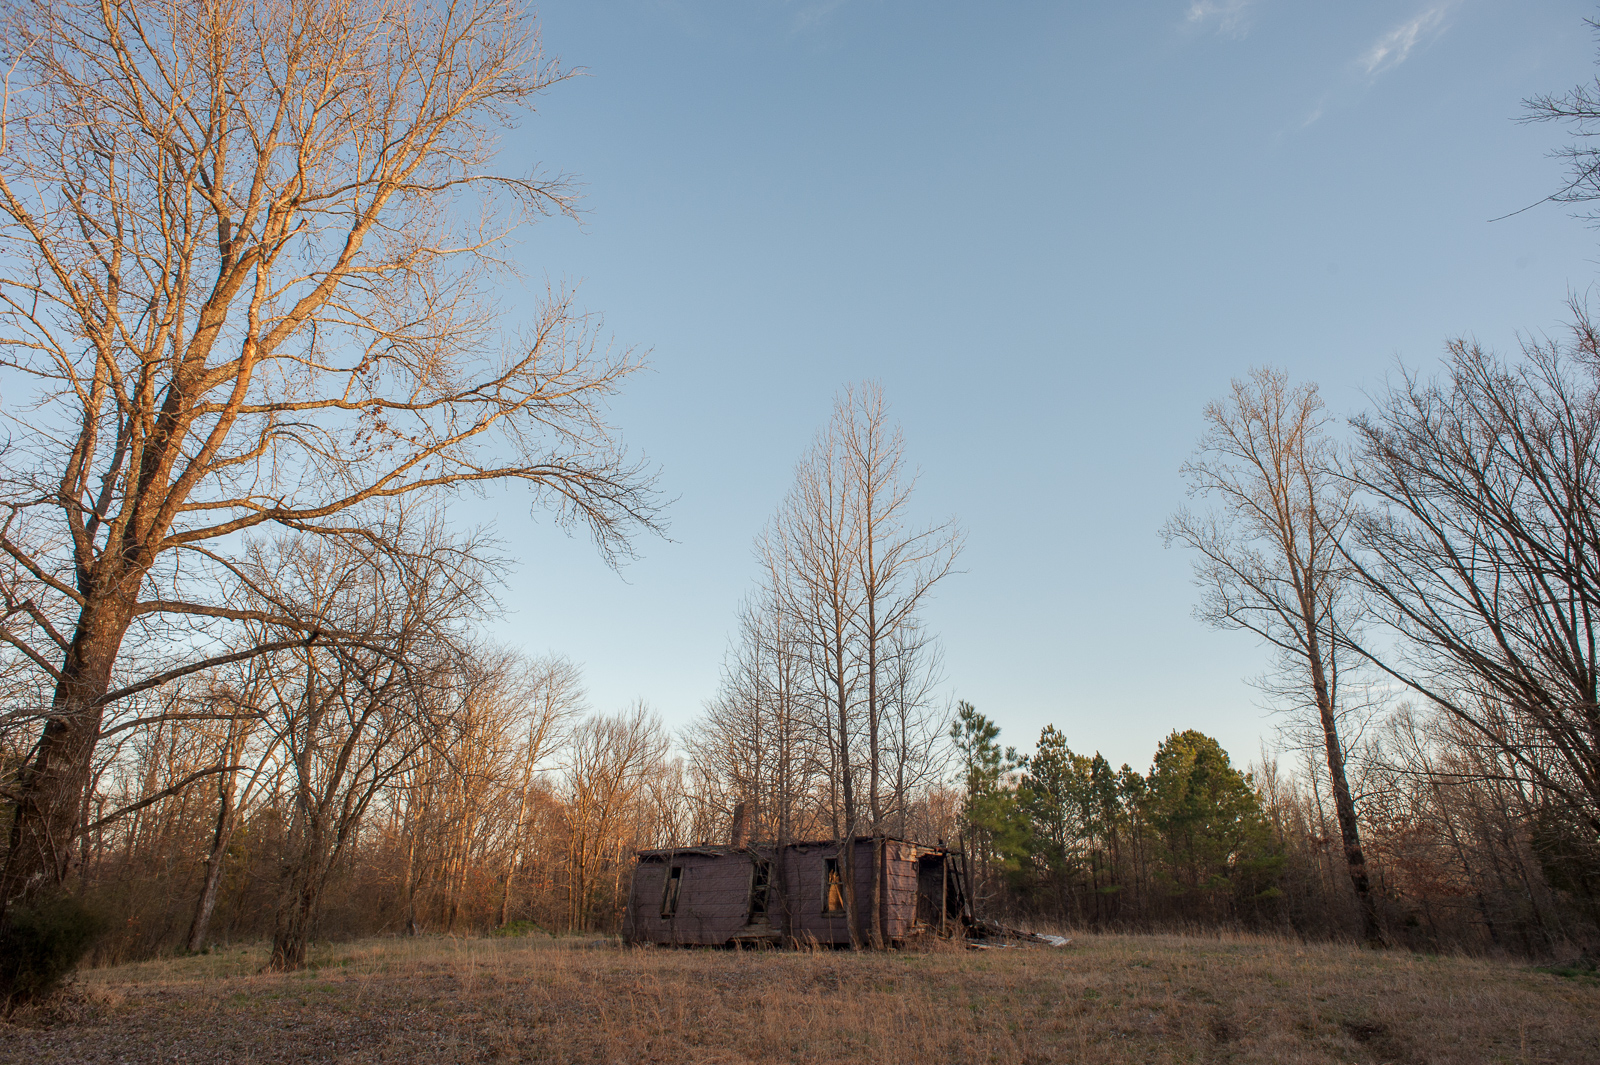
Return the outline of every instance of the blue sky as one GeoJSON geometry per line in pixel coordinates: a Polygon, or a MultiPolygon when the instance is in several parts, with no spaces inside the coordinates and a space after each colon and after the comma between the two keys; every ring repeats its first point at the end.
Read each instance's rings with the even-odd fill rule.
{"type": "Polygon", "coordinates": [[[1054,722],[1074,746],[1142,767],[1170,729],[1198,727],[1246,762],[1273,728],[1246,682],[1267,660],[1248,637],[1212,632],[1193,619],[1188,558],[1162,547],[1156,530],[1184,497],[1177,471],[1199,433],[1201,406],[1251,365],[1269,362],[1321,384],[1333,410],[1353,414],[1397,359],[1431,367],[1452,335],[1512,348],[1519,332],[1558,331],[1567,294],[1595,281],[1596,234],[1553,205],[1489,223],[1559,187],[1561,129],[1517,124],[1521,98],[1593,77],[1592,6],[1563,0],[1308,4],[1281,0],[1155,0],[1117,4],[559,0],[539,8],[546,49],[589,75],[557,87],[507,142],[507,162],[571,171],[586,183],[582,225],[556,218],[528,230],[515,252],[533,296],[547,281],[574,285],[620,343],[651,349],[650,372],[635,379],[613,413],[630,443],[661,466],[672,528],[618,574],[510,492],[459,508],[462,520],[490,520],[519,565],[508,577],[500,639],[582,661],[595,707],[609,710],[641,697],[682,728],[713,693],[737,603],[755,577],[749,542],[788,488],[794,465],[846,381],[881,379],[922,474],[917,505],[929,520],[955,515],[969,532],[966,554],[927,612],[944,641],[950,692],[978,704],[1021,747],[1054,722]]]}

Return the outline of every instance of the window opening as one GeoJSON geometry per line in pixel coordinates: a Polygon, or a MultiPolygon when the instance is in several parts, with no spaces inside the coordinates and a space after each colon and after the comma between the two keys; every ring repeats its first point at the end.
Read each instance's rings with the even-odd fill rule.
{"type": "Polygon", "coordinates": [[[768,910],[771,882],[771,862],[758,858],[753,860],[749,913],[752,921],[765,916],[768,910]]]}
{"type": "Polygon", "coordinates": [[[665,918],[674,917],[678,904],[682,879],[683,867],[679,866],[672,866],[666,880],[661,908],[661,916],[665,918]]]}
{"type": "Polygon", "coordinates": [[[845,911],[844,882],[838,857],[825,859],[825,914],[839,914],[845,911]]]}

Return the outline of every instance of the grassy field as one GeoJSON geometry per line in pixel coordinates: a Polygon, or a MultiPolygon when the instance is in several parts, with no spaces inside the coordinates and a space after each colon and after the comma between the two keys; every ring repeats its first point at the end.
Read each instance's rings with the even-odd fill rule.
{"type": "Polygon", "coordinates": [[[605,943],[535,939],[383,939],[320,948],[309,971],[288,975],[260,975],[264,950],[250,948],[86,972],[65,1007],[0,1026],[0,1062],[36,1065],[59,1062],[903,1062],[1513,1062],[1600,1063],[1600,980],[1562,976],[1507,962],[1388,953],[1251,938],[1214,939],[1155,936],[1087,936],[1066,947],[851,955],[631,949],[605,943]]]}

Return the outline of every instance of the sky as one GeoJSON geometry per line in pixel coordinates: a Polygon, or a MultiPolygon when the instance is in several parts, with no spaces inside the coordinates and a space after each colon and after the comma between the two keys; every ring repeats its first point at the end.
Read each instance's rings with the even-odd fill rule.
{"type": "Polygon", "coordinates": [[[1452,336],[1513,352],[1521,336],[1560,332],[1568,296],[1594,286],[1600,235],[1554,204],[1491,222],[1560,188],[1562,128],[1518,123],[1523,98],[1595,77],[1594,6],[1562,0],[1300,3],[1284,0],[962,4],[881,0],[549,0],[538,9],[545,50],[585,74],[555,87],[505,141],[506,170],[537,164],[583,181],[582,219],[540,221],[513,249],[523,280],[505,291],[511,307],[531,307],[547,283],[572,287],[617,344],[649,352],[649,371],[632,379],[610,413],[631,448],[659,466],[669,532],[637,541],[638,558],[616,570],[511,490],[452,508],[456,521],[490,523],[511,558],[496,637],[535,654],[556,650],[583,664],[592,707],[612,711],[641,698],[682,731],[714,693],[739,602],[757,577],[750,542],[789,489],[795,467],[846,382],[880,380],[921,474],[913,511],[929,522],[955,517],[967,531],[966,551],[925,612],[944,645],[947,696],[970,700],[1025,750],[1052,723],[1075,749],[1144,768],[1167,732],[1192,727],[1217,737],[1240,764],[1256,758],[1277,724],[1248,682],[1269,660],[1250,636],[1212,631],[1195,619],[1189,557],[1161,544],[1159,527],[1186,500],[1179,468],[1199,438],[1202,407],[1253,365],[1272,364],[1318,384],[1335,414],[1354,415],[1399,362],[1431,371],[1452,336]]]}

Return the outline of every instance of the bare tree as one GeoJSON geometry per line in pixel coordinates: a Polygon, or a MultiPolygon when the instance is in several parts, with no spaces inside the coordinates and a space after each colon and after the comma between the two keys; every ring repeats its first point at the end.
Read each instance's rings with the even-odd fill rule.
{"type": "Polygon", "coordinates": [[[210,844],[205,860],[206,873],[185,946],[194,953],[204,946],[224,873],[229,847],[239,826],[267,796],[273,795],[282,766],[277,756],[284,738],[280,733],[258,743],[262,720],[259,700],[267,685],[260,658],[244,663],[238,687],[219,684],[206,694],[219,715],[198,725],[213,734],[218,767],[216,778],[217,814],[210,844]]]}
{"type": "Polygon", "coordinates": [[[454,933],[472,873],[499,832],[504,802],[521,760],[521,714],[528,696],[516,652],[480,644],[465,653],[454,688],[455,710],[444,719],[436,744],[447,770],[440,800],[432,806],[439,846],[438,862],[443,931],[454,933]]]}
{"type": "MultiPolygon", "coordinates": [[[[828,819],[817,808],[819,770],[829,756],[819,749],[818,706],[808,698],[806,649],[798,634],[799,627],[785,610],[781,584],[788,579],[770,531],[757,540],[757,556],[765,572],[755,592],[741,605],[738,634],[724,661],[721,687],[687,735],[685,746],[700,783],[700,801],[715,807],[719,819],[727,823],[734,843],[771,848],[775,854],[794,839],[817,839],[828,819]]],[[[791,934],[792,908],[780,879],[773,881],[769,912],[777,915],[780,935],[791,934]]]]}
{"type": "MultiPolygon", "coordinates": [[[[894,635],[911,625],[933,586],[951,572],[963,538],[953,521],[921,528],[912,527],[909,505],[917,476],[906,465],[902,430],[890,423],[888,408],[881,385],[871,382],[846,388],[835,404],[834,431],[854,491],[850,493],[860,605],[853,613],[864,662],[869,814],[874,835],[882,835],[887,824],[882,793],[886,731],[885,680],[894,635]]],[[[872,880],[872,933],[875,945],[883,945],[885,852],[880,846],[872,880]]],[[[904,797],[898,792],[892,797],[896,803],[904,797]]]]}
{"type": "Polygon", "coordinates": [[[513,844],[508,855],[503,885],[499,922],[503,927],[508,921],[514,879],[522,859],[522,848],[530,794],[539,766],[563,740],[563,733],[571,717],[583,710],[586,700],[579,667],[567,657],[552,654],[527,664],[521,673],[518,697],[522,704],[526,735],[519,757],[521,777],[517,812],[513,832],[513,844]]]}
{"type": "Polygon", "coordinates": [[[624,850],[632,838],[634,803],[646,793],[648,783],[663,772],[669,742],[657,716],[640,702],[624,713],[592,716],[577,728],[572,742],[565,786],[569,835],[568,884],[568,925],[574,929],[585,929],[594,911],[596,892],[608,862],[618,874],[624,850]]]}
{"type": "Polygon", "coordinates": [[[732,829],[736,810],[742,833],[751,841],[767,840],[773,837],[779,808],[772,791],[778,774],[775,762],[783,748],[774,735],[776,711],[771,689],[771,673],[776,652],[773,639],[774,617],[758,602],[747,601],[740,609],[740,630],[724,661],[721,687],[691,731],[686,744],[691,758],[707,778],[724,783],[720,812],[732,829]]]}
{"type": "Polygon", "coordinates": [[[910,789],[931,782],[930,755],[943,739],[943,724],[927,715],[937,656],[918,616],[935,585],[950,573],[962,541],[954,522],[915,527],[910,510],[916,477],[907,465],[902,434],[891,422],[880,386],[869,384],[843,390],[829,420],[797,467],[795,481],[778,514],[755,546],[763,572],[757,592],[742,609],[740,634],[725,666],[722,688],[693,733],[691,752],[710,783],[725,785],[733,823],[757,825],[757,835],[783,842],[797,828],[808,792],[821,791],[839,850],[845,918],[855,947],[863,932],[877,946],[884,940],[883,848],[873,865],[866,925],[858,907],[855,839],[864,832],[881,838],[895,813],[904,829],[910,789]]]}
{"type": "Polygon", "coordinates": [[[1362,446],[1354,478],[1372,503],[1358,523],[1354,559],[1398,642],[1363,648],[1386,671],[1473,734],[1591,835],[1600,837],[1600,653],[1596,653],[1600,600],[1600,337],[1577,305],[1577,323],[1571,343],[1529,342],[1515,367],[1468,343],[1454,342],[1445,379],[1429,383],[1408,375],[1380,397],[1378,410],[1356,422],[1362,446]]]}
{"type": "Polygon", "coordinates": [[[797,826],[813,827],[804,806],[811,797],[811,777],[817,758],[809,748],[815,741],[814,708],[803,701],[801,690],[807,661],[776,593],[765,584],[740,606],[738,632],[725,658],[720,689],[690,731],[686,745],[696,766],[709,778],[726,784],[720,815],[731,822],[735,808],[742,808],[746,837],[752,842],[775,843],[795,838],[797,826]]]}
{"type": "Polygon", "coordinates": [[[369,807],[421,750],[436,746],[462,708],[461,690],[468,683],[462,626],[480,617],[485,606],[482,559],[472,542],[445,537],[437,523],[408,529],[402,516],[377,540],[406,550],[398,561],[367,538],[295,537],[255,549],[254,593],[275,611],[300,619],[300,625],[341,634],[274,653],[268,677],[266,725],[278,736],[286,754],[291,820],[273,943],[272,968],[299,969],[319,912],[323,892],[340,859],[352,845],[369,807]]]}
{"type": "Polygon", "coordinates": [[[782,584],[784,612],[793,619],[808,662],[809,682],[819,714],[819,733],[825,740],[835,839],[841,841],[840,859],[845,917],[853,948],[860,949],[854,839],[861,829],[856,762],[860,754],[859,721],[865,678],[859,645],[860,573],[857,563],[860,531],[856,521],[858,487],[840,445],[836,421],[821,433],[797,468],[795,483],[781,509],[777,523],[788,580],[782,584]]]}
{"type": "MultiPolygon", "coordinates": [[[[922,622],[914,617],[894,630],[887,644],[881,688],[888,735],[885,750],[893,785],[885,817],[894,834],[910,839],[913,805],[930,790],[944,781],[950,753],[947,741],[952,714],[950,706],[937,702],[936,689],[943,679],[941,651],[922,622]]],[[[924,839],[943,838],[937,834],[924,839]]]]}
{"type": "Polygon", "coordinates": [[[1196,454],[1182,469],[1192,496],[1217,499],[1218,507],[1204,516],[1179,510],[1162,531],[1166,544],[1179,543],[1198,552],[1194,571],[1203,596],[1196,615],[1214,627],[1243,629],[1259,636],[1281,655],[1284,667],[1302,680],[1298,691],[1319,725],[1349,879],[1359,902],[1364,938],[1373,945],[1383,940],[1346,767],[1348,748],[1340,734],[1342,646],[1347,634],[1352,589],[1339,543],[1351,516],[1350,489],[1335,467],[1335,445],[1325,432],[1329,418],[1315,384],[1290,385],[1284,372],[1263,367],[1232,383],[1232,395],[1205,407],[1206,428],[1196,454]]]}
{"type": "Polygon", "coordinates": [[[488,294],[497,249],[521,220],[571,207],[564,180],[493,173],[496,134],[566,73],[543,58],[529,19],[515,0],[248,0],[235,4],[145,4],[130,0],[18,0],[5,9],[3,59],[12,70],[0,131],[0,343],[17,386],[7,390],[5,414],[25,430],[0,455],[0,556],[8,562],[0,639],[53,687],[42,735],[20,779],[0,902],[65,877],[103,711],[120,694],[216,664],[198,627],[215,620],[291,624],[218,599],[215,570],[238,566],[240,534],[268,523],[311,534],[335,530],[352,506],[510,480],[592,532],[608,558],[627,549],[630,531],[653,523],[649,477],[621,452],[600,408],[638,361],[605,349],[566,294],[554,294],[515,340],[488,294]],[[200,656],[129,677],[122,649],[178,626],[200,656]]]}

